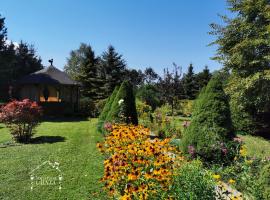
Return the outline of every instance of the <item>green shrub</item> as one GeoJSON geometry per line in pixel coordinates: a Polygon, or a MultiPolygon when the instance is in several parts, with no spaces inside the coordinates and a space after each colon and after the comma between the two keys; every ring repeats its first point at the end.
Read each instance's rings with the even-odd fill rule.
{"type": "Polygon", "coordinates": [[[108,97],[104,106],[100,115],[99,116],[97,128],[99,132],[101,132],[103,127],[103,125],[110,110],[113,102],[116,96],[119,89],[119,88],[120,87],[116,86],[113,92],[109,98],[108,97]]]}
{"type": "Polygon", "coordinates": [[[190,100],[186,99],[184,100],[180,100],[179,102],[180,106],[179,104],[180,109],[179,110],[179,114],[184,115],[182,116],[187,116],[187,117],[191,116],[193,107],[194,100],[190,100]]]}
{"type": "Polygon", "coordinates": [[[270,163],[268,164],[266,164],[262,169],[260,173],[258,182],[259,182],[261,189],[262,196],[264,200],[270,199],[270,163]]]}
{"type": "Polygon", "coordinates": [[[100,116],[101,112],[102,112],[104,107],[105,107],[106,101],[107,103],[108,98],[104,99],[103,99],[96,101],[95,106],[97,111],[97,115],[100,116]]]}
{"type": "Polygon", "coordinates": [[[144,85],[138,89],[136,96],[137,97],[142,101],[147,103],[147,104],[151,106],[153,112],[160,104],[160,94],[156,86],[149,84],[148,85],[144,85]]]}
{"type": "Polygon", "coordinates": [[[113,101],[111,108],[106,117],[105,121],[108,122],[114,122],[127,123],[127,124],[131,123],[137,125],[138,123],[137,111],[136,109],[135,98],[133,92],[133,87],[128,81],[124,81],[121,85],[118,91],[116,96],[113,101]]]}
{"type": "Polygon", "coordinates": [[[174,199],[189,200],[202,200],[200,199],[207,200],[214,200],[215,198],[215,183],[211,175],[208,171],[204,170],[201,162],[196,160],[197,161],[188,162],[182,165],[177,171],[177,176],[175,176],[170,193],[173,197],[174,199]]]}
{"type": "Polygon", "coordinates": [[[85,117],[96,117],[96,113],[97,113],[96,107],[94,101],[88,97],[84,97],[80,99],[80,103],[79,110],[80,115],[84,116],[85,117]]]}
{"type": "Polygon", "coordinates": [[[226,143],[231,140],[234,136],[232,129],[232,124],[230,114],[230,110],[228,100],[223,90],[222,83],[218,77],[211,79],[206,88],[203,89],[195,103],[190,126],[186,129],[184,133],[182,145],[183,151],[187,153],[190,146],[195,149],[196,155],[208,162],[217,162],[217,157],[226,156],[226,143]],[[219,151],[216,149],[219,148],[219,151]]]}

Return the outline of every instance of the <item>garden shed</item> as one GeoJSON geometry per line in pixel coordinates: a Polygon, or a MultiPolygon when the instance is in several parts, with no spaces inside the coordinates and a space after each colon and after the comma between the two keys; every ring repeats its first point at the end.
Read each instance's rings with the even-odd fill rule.
{"type": "Polygon", "coordinates": [[[21,79],[17,82],[17,90],[19,99],[29,99],[38,102],[43,108],[45,114],[63,114],[72,113],[78,111],[79,103],[79,83],[73,80],[64,72],[60,70],[53,66],[52,61],[50,66],[26,76],[21,79]]]}

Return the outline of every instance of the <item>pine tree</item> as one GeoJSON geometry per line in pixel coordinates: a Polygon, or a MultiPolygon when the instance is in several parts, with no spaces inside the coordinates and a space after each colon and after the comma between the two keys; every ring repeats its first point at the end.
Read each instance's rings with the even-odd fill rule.
{"type": "Polygon", "coordinates": [[[85,57],[82,63],[79,76],[78,77],[83,86],[82,89],[82,94],[86,97],[88,97],[92,99],[92,100],[96,100],[101,98],[100,96],[102,92],[100,89],[103,85],[103,81],[99,78],[99,60],[95,55],[95,54],[90,45],[88,45],[88,46],[85,50],[84,55],[85,57]]]}
{"type": "Polygon", "coordinates": [[[120,85],[125,78],[125,73],[126,65],[125,61],[122,57],[122,55],[121,55],[116,52],[114,47],[110,45],[107,50],[107,51],[102,54],[101,59],[101,68],[103,71],[104,78],[106,79],[106,83],[104,86],[106,90],[106,95],[109,96],[117,85],[120,85]]]}
{"type": "Polygon", "coordinates": [[[195,99],[198,89],[198,84],[197,86],[195,75],[193,70],[193,66],[191,63],[188,68],[188,70],[187,74],[184,75],[183,80],[183,85],[185,93],[186,98],[189,99],[195,99]]]}

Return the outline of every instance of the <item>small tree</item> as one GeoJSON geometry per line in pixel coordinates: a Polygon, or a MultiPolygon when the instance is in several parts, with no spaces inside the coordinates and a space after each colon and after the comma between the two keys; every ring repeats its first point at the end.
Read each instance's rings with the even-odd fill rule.
{"type": "Polygon", "coordinates": [[[113,102],[110,110],[107,116],[105,121],[114,122],[118,122],[130,124],[131,123],[137,125],[138,123],[137,111],[136,109],[135,98],[133,92],[133,88],[131,84],[127,81],[124,81],[121,85],[113,102]]]}
{"type": "Polygon", "coordinates": [[[14,140],[18,142],[29,142],[29,141],[33,135],[34,135],[36,126],[39,124],[39,120],[41,116],[41,108],[36,102],[32,102],[28,99],[26,99],[22,101],[17,101],[15,100],[9,103],[2,108],[0,114],[0,121],[4,123],[9,129],[11,134],[12,134],[14,140]]]}
{"type": "Polygon", "coordinates": [[[119,86],[116,86],[113,92],[110,97],[109,96],[104,107],[99,117],[98,122],[98,131],[102,132],[103,125],[109,112],[113,102],[116,96],[119,89],[119,86]]]}
{"type": "Polygon", "coordinates": [[[188,152],[189,149],[194,149],[193,153],[207,161],[220,161],[219,158],[230,155],[229,148],[227,145],[229,141],[233,138],[234,134],[232,130],[232,124],[230,114],[230,110],[228,101],[227,97],[224,93],[222,83],[218,77],[215,77],[211,79],[206,88],[203,89],[195,103],[192,120],[190,125],[185,131],[182,143],[184,152],[188,152]]]}

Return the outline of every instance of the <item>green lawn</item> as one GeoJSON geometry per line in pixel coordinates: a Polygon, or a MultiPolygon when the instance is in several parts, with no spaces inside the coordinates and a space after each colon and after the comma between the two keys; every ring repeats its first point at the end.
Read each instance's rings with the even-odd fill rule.
{"type": "Polygon", "coordinates": [[[265,139],[261,137],[251,136],[252,135],[247,135],[245,136],[240,136],[244,141],[244,142],[247,147],[247,151],[248,155],[253,157],[254,156],[260,158],[265,158],[270,156],[270,141],[265,139]]]}
{"type": "MultiPolygon", "coordinates": [[[[97,133],[95,128],[96,120],[89,121],[51,122],[43,122],[37,129],[35,144],[15,145],[16,146],[6,145],[11,138],[7,130],[0,123],[0,180],[0,199],[20,200],[41,199],[91,199],[107,199],[103,191],[102,193],[102,186],[99,180],[102,176],[103,170],[103,158],[96,148],[96,142],[102,140],[102,136],[97,133]],[[45,161],[58,162],[63,175],[62,188],[60,191],[57,185],[34,186],[31,192],[31,182],[29,173],[34,169],[45,161]]],[[[55,175],[50,167],[46,165],[35,172],[44,177],[50,177],[55,175]]]]}

